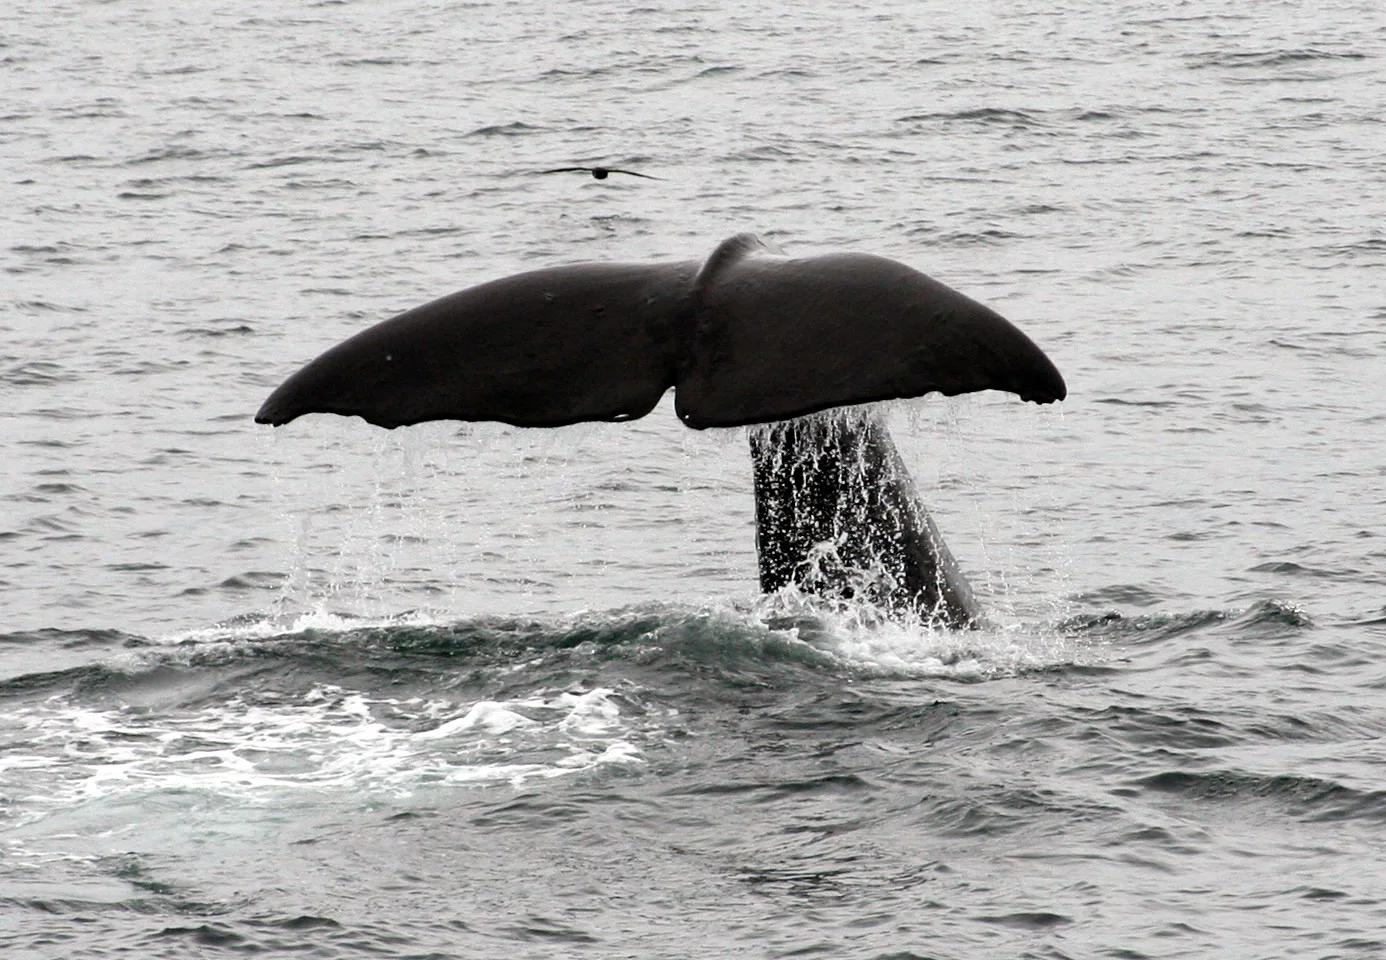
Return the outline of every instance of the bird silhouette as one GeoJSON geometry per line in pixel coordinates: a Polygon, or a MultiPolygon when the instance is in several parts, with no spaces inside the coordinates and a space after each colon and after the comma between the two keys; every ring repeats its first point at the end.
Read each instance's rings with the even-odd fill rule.
{"type": "Polygon", "coordinates": [[[541,171],[541,173],[548,174],[564,172],[581,172],[590,173],[595,179],[602,180],[607,179],[610,174],[615,173],[623,174],[647,179],[660,180],[665,179],[645,174],[620,168],[572,166],[541,171]]]}

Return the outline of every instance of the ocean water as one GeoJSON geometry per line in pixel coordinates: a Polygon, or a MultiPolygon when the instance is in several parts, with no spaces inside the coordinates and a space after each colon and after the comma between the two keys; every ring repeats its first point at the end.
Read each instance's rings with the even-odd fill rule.
{"type": "Polygon", "coordinates": [[[16,2],[0,11],[0,425],[0,957],[290,957],[1379,958],[1386,948],[1386,284],[1385,21],[1377,4],[1170,0],[1133,4],[670,4],[16,2]],[[896,257],[993,306],[1034,337],[1067,377],[1069,400],[1043,409],[998,394],[898,402],[884,411],[926,501],[988,612],[984,630],[950,632],[758,593],[745,432],[684,430],[666,402],[645,420],[543,431],[441,422],[392,432],[320,415],[272,431],[251,421],[267,392],[322,349],[389,315],[473,283],[557,262],[697,258],[740,231],[758,232],[796,254],[852,249],[896,257]],[[662,180],[537,173],[572,164],[626,166],[662,180]]]}

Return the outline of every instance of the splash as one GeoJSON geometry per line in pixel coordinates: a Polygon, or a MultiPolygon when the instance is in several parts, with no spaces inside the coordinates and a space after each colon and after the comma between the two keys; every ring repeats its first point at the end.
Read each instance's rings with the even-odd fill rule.
{"type": "Polygon", "coordinates": [[[1006,623],[984,618],[975,629],[957,630],[924,613],[886,618],[874,604],[864,600],[840,600],[830,605],[791,586],[761,599],[756,613],[769,628],[782,631],[832,658],[834,663],[856,675],[977,682],[1098,661],[1104,657],[1103,649],[1084,636],[1065,631],[1053,624],[1017,621],[1006,623]]]}

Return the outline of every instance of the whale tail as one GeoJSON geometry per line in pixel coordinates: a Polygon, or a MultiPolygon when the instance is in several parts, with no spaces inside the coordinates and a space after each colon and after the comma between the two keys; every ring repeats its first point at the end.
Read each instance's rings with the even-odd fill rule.
{"type": "Polygon", "coordinates": [[[438,419],[489,420],[538,427],[641,418],[673,387],[677,416],[692,429],[767,424],[751,432],[761,586],[770,592],[791,583],[829,598],[866,600],[892,614],[911,612],[959,626],[978,623],[979,612],[971,591],[925,509],[886,429],[876,418],[853,413],[805,417],[831,408],[938,392],[950,395],[995,388],[1041,404],[1065,398],[1067,386],[1051,361],[1029,338],[997,313],[901,263],[865,254],[840,254],[794,259],[747,233],[723,241],[707,260],[665,264],[582,264],[529,272],[472,287],[386,320],[333,347],[286,380],[259,408],[257,422],[281,425],[314,411],[357,416],[387,428],[438,419]]]}
{"type": "Polygon", "coordinates": [[[747,233],[725,240],[703,264],[581,264],[528,272],[465,289],[379,323],[329,350],[286,380],[257,411],[256,422],[280,425],[314,411],[356,416],[388,428],[437,419],[494,420],[524,426],[560,426],[587,420],[626,421],[646,415],[670,387],[681,422],[698,429],[774,422],[840,406],[940,392],[947,395],[997,388],[1041,404],[1064,398],[1067,389],[1057,369],[1028,337],[994,311],[900,263],[867,254],[838,254],[792,259],[747,233]]]}

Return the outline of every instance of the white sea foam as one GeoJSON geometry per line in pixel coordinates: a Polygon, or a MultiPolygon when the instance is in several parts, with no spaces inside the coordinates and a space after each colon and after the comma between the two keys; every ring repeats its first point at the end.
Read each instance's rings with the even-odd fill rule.
{"type": "Polygon", "coordinates": [[[165,646],[279,639],[311,631],[330,634],[353,630],[395,626],[435,626],[453,622],[448,618],[430,611],[412,611],[388,616],[362,617],[346,615],[328,610],[320,601],[310,610],[231,622],[172,633],[153,639],[156,644],[165,646]]]}
{"type": "Polygon", "coordinates": [[[880,674],[915,678],[934,677],[972,682],[1102,658],[1102,651],[1087,639],[1063,634],[1047,624],[1024,622],[1001,624],[986,622],[980,628],[959,630],[932,623],[926,618],[886,619],[870,604],[841,603],[831,610],[791,587],[765,598],[756,606],[754,615],[798,640],[852,668],[880,674]]]}
{"type": "Polygon", "coordinates": [[[531,780],[575,775],[605,766],[643,763],[642,743],[658,734],[628,724],[608,688],[538,694],[520,700],[460,704],[437,700],[380,698],[324,684],[297,698],[237,697],[223,704],[175,714],[75,704],[61,696],[10,711],[0,725],[11,750],[0,762],[0,793],[20,824],[34,824],[94,803],[107,823],[132,800],[139,806],[222,803],[252,806],[293,804],[295,795],[317,804],[329,793],[371,801],[408,798],[418,790],[443,785],[522,785],[531,780]]]}
{"type": "Polygon", "coordinates": [[[491,701],[482,701],[473,705],[466,714],[445,723],[434,729],[416,734],[417,740],[431,740],[442,739],[479,728],[493,734],[505,734],[517,728],[535,726],[536,722],[515,711],[510,705],[491,701]]]}

